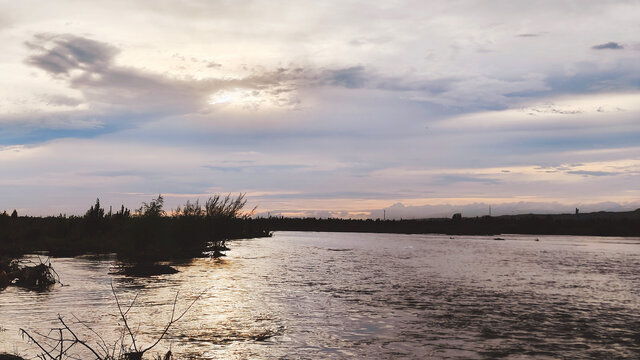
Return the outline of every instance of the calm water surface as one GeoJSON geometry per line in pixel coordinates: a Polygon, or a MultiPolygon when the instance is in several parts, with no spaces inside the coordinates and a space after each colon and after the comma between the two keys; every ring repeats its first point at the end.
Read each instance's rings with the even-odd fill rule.
{"type": "Polygon", "coordinates": [[[427,358],[460,359],[504,358],[513,359],[574,359],[640,358],[640,239],[554,236],[538,237],[513,235],[500,242],[487,237],[455,237],[432,235],[416,235],[279,232],[271,238],[234,241],[225,260],[201,259],[174,265],[181,273],[147,278],[132,278],[109,274],[116,261],[112,258],[56,258],[51,261],[65,284],[40,293],[11,287],[0,293],[0,350],[35,355],[33,348],[20,337],[18,328],[44,331],[55,326],[58,313],[80,333],[91,336],[73,316],[86,322],[109,342],[119,338],[119,317],[110,287],[112,282],[124,303],[139,295],[129,317],[140,345],[151,345],[169,319],[173,300],[178,290],[178,309],[184,308],[199,292],[207,291],[156,349],[199,359],[330,358],[422,359],[427,358]]]}

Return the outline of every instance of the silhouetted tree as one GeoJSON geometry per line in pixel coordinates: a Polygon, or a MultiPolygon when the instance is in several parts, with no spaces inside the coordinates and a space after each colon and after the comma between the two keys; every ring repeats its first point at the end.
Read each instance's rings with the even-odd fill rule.
{"type": "MultiPolygon", "coordinates": [[[[245,206],[247,201],[244,194],[240,193],[234,200],[230,194],[223,198],[217,194],[208,199],[205,206],[206,217],[215,217],[234,218],[239,217],[241,211],[245,206]]],[[[256,210],[254,209],[246,216],[250,216],[256,210]]]]}
{"type": "Polygon", "coordinates": [[[11,215],[12,218],[17,218],[18,216],[17,210],[14,209],[11,215]]]}
{"type": "Polygon", "coordinates": [[[86,218],[91,219],[98,220],[103,218],[105,213],[104,209],[100,207],[100,202],[98,197],[94,206],[90,207],[90,209],[86,212],[85,217],[86,218]]]}
{"type": "Polygon", "coordinates": [[[165,215],[165,211],[163,210],[164,200],[160,193],[157,198],[149,202],[150,203],[143,202],[142,205],[138,210],[139,215],[146,217],[160,217],[165,215]]]}
{"type": "Polygon", "coordinates": [[[124,207],[124,205],[122,205],[120,210],[115,213],[114,217],[121,218],[126,218],[130,217],[130,209],[124,207]]]}
{"type": "Polygon", "coordinates": [[[178,207],[175,212],[175,216],[189,216],[200,217],[204,216],[205,212],[197,199],[195,203],[192,203],[188,200],[184,206],[182,208],[178,207]]]}

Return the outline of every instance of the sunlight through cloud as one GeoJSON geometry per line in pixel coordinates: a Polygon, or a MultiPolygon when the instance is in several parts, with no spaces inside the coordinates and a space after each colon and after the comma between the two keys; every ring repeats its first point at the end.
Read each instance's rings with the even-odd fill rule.
{"type": "Polygon", "coordinates": [[[266,101],[265,96],[261,91],[238,88],[236,89],[218,91],[210,96],[208,102],[211,105],[220,105],[225,104],[242,109],[253,110],[257,110],[266,101]]]}

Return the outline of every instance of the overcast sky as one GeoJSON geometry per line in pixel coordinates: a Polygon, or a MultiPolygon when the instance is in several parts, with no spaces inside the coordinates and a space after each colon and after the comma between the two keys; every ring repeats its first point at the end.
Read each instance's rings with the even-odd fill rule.
{"type": "Polygon", "coordinates": [[[107,1],[0,1],[0,75],[0,211],[16,209],[26,215],[81,214],[99,197],[104,205],[135,207],[162,192],[170,207],[214,193],[246,192],[250,203],[263,213],[378,218],[385,208],[389,217],[450,216],[455,210],[471,216],[486,212],[491,204],[494,214],[505,213],[584,210],[615,210],[640,208],[640,1],[348,1],[107,1]]]}

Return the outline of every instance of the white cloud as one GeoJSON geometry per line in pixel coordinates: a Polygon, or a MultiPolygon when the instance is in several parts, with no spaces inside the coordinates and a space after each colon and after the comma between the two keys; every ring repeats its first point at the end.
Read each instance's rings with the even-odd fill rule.
{"type": "Polygon", "coordinates": [[[169,193],[176,202],[180,196],[215,191],[251,191],[262,208],[294,212],[300,210],[358,216],[400,202],[404,205],[486,203],[523,203],[539,201],[571,204],[609,199],[624,203],[637,199],[640,67],[633,45],[640,30],[640,5],[633,1],[581,1],[579,8],[570,2],[544,1],[521,2],[429,1],[342,2],[254,1],[243,2],[197,1],[111,1],[103,4],[63,1],[6,3],[0,16],[1,66],[4,86],[0,91],[0,159],[1,205],[48,213],[57,205],[78,213],[97,196],[135,206],[144,194],[169,193]],[[594,45],[620,43],[621,50],[594,50],[594,45]]]}
{"type": "Polygon", "coordinates": [[[441,128],[473,132],[480,130],[485,131],[542,130],[575,129],[582,130],[590,128],[610,128],[616,126],[625,126],[640,130],[637,120],[640,115],[640,93],[633,93],[603,94],[575,96],[566,96],[554,98],[538,99],[534,102],[522,104],[506,110],[486,111],[466,114],[444,120],[440,123],[441,128]]]}

